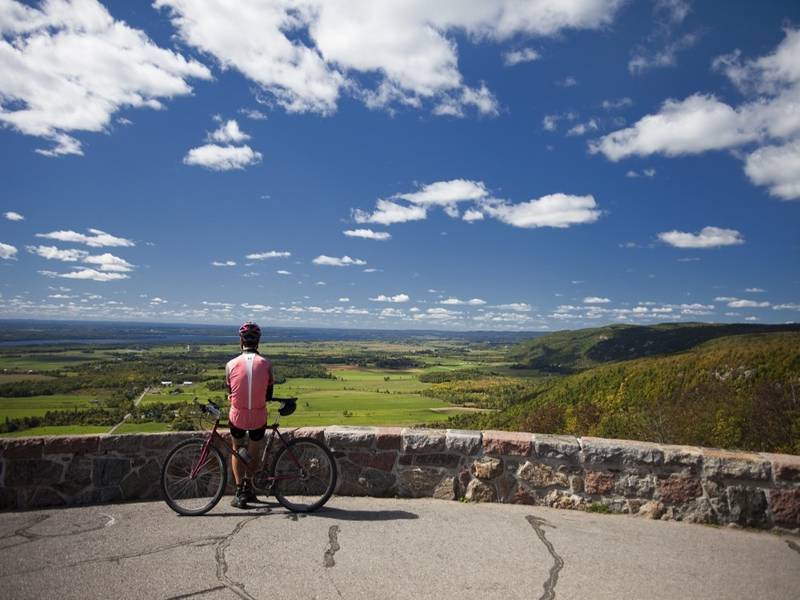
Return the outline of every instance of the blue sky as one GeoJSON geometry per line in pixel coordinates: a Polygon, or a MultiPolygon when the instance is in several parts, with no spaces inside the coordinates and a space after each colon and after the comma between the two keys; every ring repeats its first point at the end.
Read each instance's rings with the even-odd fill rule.
{"type": "Polygon", "coordinates": [[[0,156],[3,172],[0,230],[0,317],[232,323],[251,317],[266,325],[399,328],[552,330],[610,323],[796,321],[800,309],[800,6],[797,2],[575,1],[568,12],[554,2],[361,2],[94,2],[6,3],[0,9],[0,156]]]}

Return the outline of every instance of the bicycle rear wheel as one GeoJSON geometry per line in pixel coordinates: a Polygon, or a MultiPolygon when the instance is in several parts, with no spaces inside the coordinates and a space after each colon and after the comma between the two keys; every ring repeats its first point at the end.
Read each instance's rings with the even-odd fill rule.
{"type": "Polygon", "coordinates": [[[173,510],[182,515],[202,515],[215,506],[225,491],[227,475],[224,459],[219,449],[212,445],[208,447],[208,451],[202,456],[206,439],[189,439],[178,444],[168,455],[162,468],[161,477],[161,488],[164,500],[173,510]]]}
{"type": "Polygon", "coordinates": [[[337,469],[335,460],[330,450],[320,442],[311,438],[298,438],[291,441],[276,454],[271,475],[276,478],[273,484],[273,492],[278,502],[292,512],[312,512],[324,505],[333,493],[337,479],[337,469]]]}

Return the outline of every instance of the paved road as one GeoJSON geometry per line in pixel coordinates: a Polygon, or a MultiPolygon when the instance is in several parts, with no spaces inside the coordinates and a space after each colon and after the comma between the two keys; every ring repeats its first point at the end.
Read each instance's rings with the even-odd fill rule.
{"type": "Polygon", "coordinates": [[[127,504],[0,514],[0,595],[6,599],[31,598],[232,599],[242,598],[319,599],[495,599],[722,599],[787,600],[800,598],[800,539],[771,534],[523,506],[455,503],[429,499],[409,500],[333,497],[327,508],[312,516],[298,517],[271,503],[249,513],[219,505],[209,517],[177,517],[161,502],[127,504]]]}

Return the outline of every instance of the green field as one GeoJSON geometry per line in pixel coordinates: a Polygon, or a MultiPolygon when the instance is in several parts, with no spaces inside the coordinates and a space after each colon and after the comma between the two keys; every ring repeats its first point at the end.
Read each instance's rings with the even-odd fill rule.
{"type": "Polygon", "coordinates": [[[14,418],[26,416],[41,416],[50,411],[64,411],[88,409],[95,405],[90,401],[98,397],[93,395],[53,395],[6,398],[0,398],[0,421],[7,417],[14,418]]]}

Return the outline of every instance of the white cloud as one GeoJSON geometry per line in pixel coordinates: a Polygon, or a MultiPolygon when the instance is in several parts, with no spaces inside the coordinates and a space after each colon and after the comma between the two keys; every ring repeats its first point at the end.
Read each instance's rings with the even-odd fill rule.
{"type": "Polygon", "coordinates": [[[241,131],[236,120],[229,120],[219,126],[220,127],[208,136],[209,141],[225,144],[241,143],[250,139],[249,135],[241,131]]]}
{"type": "Polygon", "coordinates": [[[337,299],[339,300],[337,301],[342,302],[349,302],[350,300],[350,298],[348,297],[341,297],[337,299]]]}
{"type": "Polygon", "coordinates": [[[540,58],[540,54],[535,50],[531,48],[525,48],[518,50],[510,51],[504,54],[504,62],[506,66],[513,66],[522,63],[535,61],[540,58]]]}
{"type": "Polygon", "coordinates": [[[445,181],[440,181],[425,185],[418,192],[399,194],[394,197],[420,205],[436,205],[445,206],[464,201],[474,201],[486,197],[488,193],[483,182],[460,179],[445,181]]]}
{"type": "Polygon", "coordinates": [[[604,297],[590,296],[583,299],[584,304],[604,304],[612,302],[609,298],[604,297]]]}
{"type": "Polygon", "coordinates": [[[17,212],[13,211],[9,211],[4,213],[5,220],[6,219],[12,221],[23,221],[25,217],[21,214],[17,212]]]}
{"type": "Polygon", "coordinates": [[[533,309],[529,304],[525,303],[518,302],[516,303],[511,303],[507,304],[495,305],[492,307],[501,310],[509,310],[517,312],[529,312],[533,309]]]}
{"type": "Polygon", "coordinates": [[[278,251],[273,250],[257,253],[253,253],[246,255],[246,258],[250,260],[264,260],[274,258],[286,258],[291,256],[291,252],[285,251],[278,251]]]}
{"type": "Polygon", "coordinates": [[[343,230],[344,236],[383,241],[391,239],[391,234],[387,232],[377,232],[370,229],[357,229],[353,230],[343,230]]]}
{"type": "Polygon", "coordinates": [[[249,109],[242,108],[238,112],[243,115],[249,119],[254,120],[265,120],[268,118],[266,114],[259,110],[255,109],[249,109]]]}
{"type": "Polygon", "coordinates": [[[787,310],[800,311],[800,304],[796,303],[788,303],[784,304],[780,304],[772,306],[773,310],[787,310]]]}
{"type": "Polygon", "coordinates": [[[601,107],[605,110],[613,110],[617,109],[630,107],[633,103],[630,97],[624,97],[617,100],[605,100],[601,103],[601,107]]]}
{"type": "Polygon", "coordinates": [[[236,266],[237,262],[230,260],[226,261],[213,261],[212,260],[211,265],[218,267],[231,267],[236,266]]]}
{"type": "Polygon", "coordinates": [[[379,317],[386,318],[401,318],[405,316],[405,314],[402,310],[395,308],[383,308],[379,314],[379,317]]]}
{"type": "Polygon", "coordinates": [[[784,38],[772,53],[752,60],[742,61],[740,51],[717,57],[712,68],[725,74],[746,97],[746,101],[734,107],[711,95],[696,93],[683,100],[668,99],[657,113],[647,115],[630,127],[616,131],[590,143],[590,151],[602,153],[613,162],[634,155],[663,154],[673,156],[733,148],[755,142],[764,146],[740,155],[745,159],[745,172],[754,184],[768,186],[771,195],[787,200],[800,198],[800,179],[797,175],[800,158],[800,112],[797,108],[800,93],[800,29],[786,28],[784,38]]]}
{"type": "Polygon", "coordinates": [[[363,265],[367,264],[365,260],[350,257],[346,255],[340,258],[323,255],[319,255],[311,261],[318,265],[344,267],[352,265],[363,265]]]}
{"type": "Polygon", "coordinates": [[[463,221],[472,222],[482,220],[484,219],[484,215],[481,211],[473,209],[467,209],[464,213],[462,217],[463,221]]]}
{"type": "Polygon", "coordinates": [[[398,204],[389,200],[379,199],[376,204],[376,210],[370,213],[357,209],[353,211],[354,220],[358,223],[375,223],[386,225],[417,220],[424,220],[427,216],[427,211],[425,206],[420,206],[414,205],[406,206],[398,204]]]}
{"type": "Polygon", "coordinates": [[[556,81],[556,85],[563,87],[573,87],[579,84],[577,80],[574,76],[568,76],[563,79],[556,81]]]}
{"type": "Polygon", "coordinates": [[[272,307],[267,305],[259,304],[242,303],[240,306],[248,310],[256,312],[266,312],[272,310],[272,307]]]}
{"type": "Polygon", "coordinates": [[[71,230],[62,230],[41,234],[36,234],[36,237],[48,239],[52,239],[64,242],[80,243],[92,247],[130,247],[135,246],[134,242],[127,239],[114,236],[98,229],[91,228],[87,230],[91,235],[82,234],[71,230]]]}
{"type": "Polygon", "coordinates": [[[280,275],[289,275],[293,274],[289,271],[285,270],[277,270],[276,273],[280,275]]]}
{"type": "Polygon", "coordinates": [[[727,303],[727,306],[731,308],[766,308],[772,305],[766,301],[759,302],[751,300],[735,298],[736,297],[716,297],[715,302],[723,302],[727,303]]]}
{"type": "Polygon", "coordinates": [[[568,136],[582,136],[590,131],[594,131],[598,129],[599,125],[595,119],[590,119],[588,122],[582,123],[577,124],[568,130],[567,133],[568,136]]]}
{"type": "Polygon", "coordinates": [[[114,113],[125,107],[162,108],[161,99],[190,94],[192,90],[186,81],[191,78],[211,79],[210,71],[197,61],[188,60],[176,52],[158,47],[142,32],[114,19],[100,3],[94,0],[83,0],[79,2],[50,1],[35,8],[16,2],[5,2],[0,43],[0,94],[3,98],[4,110],[0,112],[0,121],[24,134],[44,138],[53,142],[54,147],[38,151],[47,156],[82,154],[81,143],[69,134],[76,131],[100,132],[108,130],[114,113]]]}
{"type": "Polygon", "coordinates": [[[711,226],[706,226],[698,233],[681,232],[676,230],[659,233],[658,238],[664,242],[679,248],[709,248],[743,244],[744,240],[739,231],[732,229],[727,229],[711,226]]]}
{"type": "Polygon", "coordinates": [[[767,290],[761,288],[755,287],[750,287],[752,288],[747,288],[746,287],[745,292],[754,293],[766,293],[767,290]]]}
{"type": "Polygon", "coordinates": [[[544,115],[542,122],[542,126],[544,130],[549,131],[555,131],[557,128],[557,124],[560,117],[557,115],[544,115]]]}
{"type": "Polygon", "coordinates": [[[367,268],[363,269],[364,274],[365,273],[369,273],[382,272],[382,269],[370,268],[367,268]]]}
{"type": "Polygon", "coordinates": [[[183,160],[184,164],[192,166],[200,166],[215,171],[239,170],[260,163],[262,159],[262,153],[253,150],[249,145],[235,146],[228,145],[222,146],[215,144],[206,144],[202,146],[190,149],[183,160]]]}
{"type": "Polygon", "coordinates": [[[511,204],[503,202],[487,202],[483,207],[484,212],[501,221],[516,227],[527,228],[549,227],[564,228],[572,225],[595,222],[601,214],[592,195],[582,196],[574,196],[561,193],[557,193],[517,204],[511,204]]]}
{"type": "Polygon", "coordinates": [[[469,300],[468,299],[467,304],[471,306],[478,306],[485,305],[486,301],[483,300],[478,298],[473,298],[469,300]]]}
{"type": "Polygon", "coordinates": [[[462,32],[471,43],[537,36],[554,36],[566,29],[598,28],[610,23],[622,1],[574,0],[568,4],[519,2],[515,0],[485,1],[399,2],[292,0],[252,2],[195,2],[191,0],[156,0],[155,7],[167,9],[182,41],[214,57],[222,68],[235,68],[260,86],[271,98],[289,112],[310,111],[329,114],[335,111],[341,94],[348,92],[374,109],[394,105],[420,107],[427,101],[446,106],[472,104],[487,115],[496,110],[493,104],[474,100],[471,96],[481,96],[481,89],[467,85],[458,67],[458,48],[451,35],[462,32]],[[368,87],[359,76],[368,74],[375,87],[368,87]]]}
{"type": "Polygon", "coordinates": [[[768,186],[770,194],[784,200],[795,200],[800,199],[800,139],[783,145],[762,147],[747,155],[745,162],[745,173],[754,184],[768,186]]]}
{"type": "Polygon", "coordinates": [[[455,311],[443,308],[429,308],[423,313],[414,313],[414,319],[423,320],[451,320],[459,318],[459,315],[463,315],[462,311],[455,311]]]}
{"type": "Polygon", "coordinates": [[[318,281],[313,285],[320,286],[325,286],[327,285],[326,282],[322,281],[318,281]]]}
{"type": "Polygon", "coordinates": [[[7,260],[11,260],[15,259],[18,249],[12,245],[0,243],[0,259],[7,260]]]}
{"type": "Polygon", "coordinates": [[[657,171],[653,168],[649,168],[651,169],[644,169],[642,172],[644,176],[649,177],[654,177],[657,171]]]}
{"type": "Polygon", "coordinates": [[[671,67],[677,65],[677,54],[694,46],[700,38],[696,33],[686,33],[676,39],[672,39],[668,41],[661,47],[655,50],[650,50],[640,47],[628,63],[628,69],[631,74],[638,75],[643,73],[648,70],[655,68],[671,67]]]}
{"type": "Polygon", "coordinates": [[[108,253],[105,253],[100,255],[91,255],[84,258],[83,261],[88,264],[99,265],[100,269],[105,272],[131,272],[135,266],[124,259],[108,253]]]}
{"type": "Polygon", "coordinates": [[[76,262],[88,256],[88,252],[82,250],[72,249],[60,249],[54,246],[26,246],[27,251],[49,260],[56,260],[68,262],[76,262]]]}
{"type": "Polygon", "coordinates": [[[647,156],[658,153],[673,156],[696,153],[727,148],[755,140],[759,135],[736,110],[711,95],[695,94],[681,101],[670,99],[665,101],[658,113],[643,117],[631,127],[613,132],[597,140],[590,142],[590,152],[601,153],[614,162],[632,156],[647,156]]]}
{"type": "Polygon", "coordinates": [[[401,293],[393,296],[389,296],[381,294],[373,298],[368,298],[372,301],[377,302],[402,303],[409,302],[410,298],[406,293],[401,293]]]}
{"type": "Polygon", "coordinates": [[[91,280],[101,282],[106,282],[110,281],[128,279],[129,275],[122,273],[96,271],[98,270],[87,268],[82,268],[69,272],[63,273],[59,273],[51,271],[39,271],[40,274],[51,278],[56,277],[80,280],[91,280]]]}
{"type": "Polygon", "coordinates": [[[153,297],[150,301],[151,304],[157,305],[164,304],[168,303],[168,301],[162,298],[158,297],[153,297]]]}

